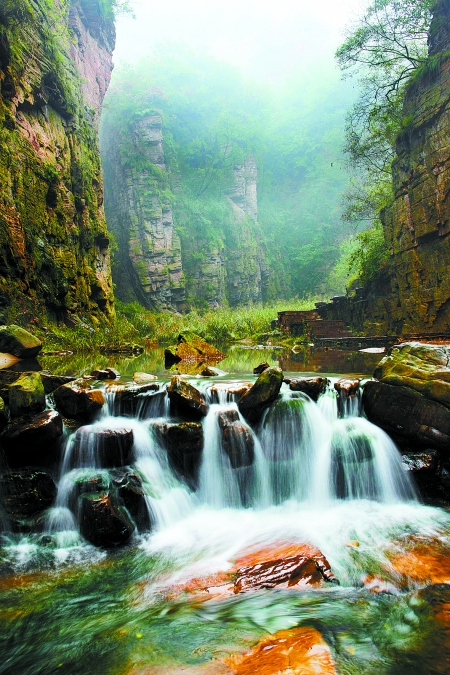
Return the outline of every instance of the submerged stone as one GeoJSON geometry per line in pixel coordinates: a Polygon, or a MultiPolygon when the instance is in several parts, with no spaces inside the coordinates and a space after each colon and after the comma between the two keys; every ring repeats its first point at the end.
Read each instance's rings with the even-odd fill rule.
{"type": "Polygon", "coordinates": [[[234,469],[253,465],[254,460],[254,438],[248,427],[238,421],[234,421],[226,424],[222,427],[222,440],[223,448],[230,460],[231,465],[234,469]]]}
{"type": "Polygon", "coordinates": [[[11,467],[20,467],[29,465],[38,466],[46,463],[49,452],[53,449],[57,440],[63,435],[63,422],[59,413],[54,410],[47,410],[34,417],[26,419],[22,418],[16,420],[7,426],[0,438],[0,443],[4,450],[6,458],[11,467]]]}
{"type": "Polygon", "coordinates": [[[55,405],[57,409],[63,416],[71,419],[84,420],[89,420],[93,419],[103,406],[105,402],[103,394],[100,390],[94,389],[88,384],[84,382],[76,381],[71,384],[66,384],[58,388],[54,393],[55,405]]]}
{"type": "Polygon", "coordinates": [[[46,404],[44,387],[39,373],[28,373],[19,377],[13,384],[9,385],[9,405],[10,415],[14,418],[38,413],[45,410],[46,404]]]}
{"type": "Polygon", "coordinates": [[[264,411],[271,403],[277,399],[283,382],[283,373],[281,369],[277,367],[270,367],[262,372],[254,384],[238,401],[238,406],[241,413],[247,421],[253,424],[257,423],[260,419],[264,411]]]}
{"type": "Polygon", "coordinates": [[[204,395],[195,387],[178,376],[174,376],[171,381],[167,391],[171,403],[171,407],[176,414],[196,418],[201,418],[207,415],[208,407],[204,395]]]}
{"type": "Polygon", "coordinates": [[[118,504],[110,492],[84,494],[79,499],[79,513],[80,533],[86,540],[95,546],[109,548],[125,544],[133,534],[135,527],[126,510],[118,504]]]}
{"type": "Polygon", "coordinates": [[[36,357],[39,353],[42,347],[42,342],[28,331],[14,324],[7,326],[0,326],[0,352],[8,353],[23,359],[31,359],[36,357]]]}

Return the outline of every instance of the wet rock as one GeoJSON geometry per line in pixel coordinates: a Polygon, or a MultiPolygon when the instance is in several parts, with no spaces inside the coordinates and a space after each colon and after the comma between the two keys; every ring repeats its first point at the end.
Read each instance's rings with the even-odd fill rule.
{"type": "Polygon", "coordinates": [[[41,378],[44,388],[45,394],[48,395],[54,392],[58,388],[63,385],[72,382],[76,379],[75,377],[55,375],[44,373],[40,373],[41,378]]]}
{"type": "Polygon", "coordinates": [[[107,471],[96,473],[92,473],[92,470],[87,469],[79,473],[76,476],[73,480],[73,484],[69,499],[69,506],[73,512],[77,515],[79,506],[79,497],[86,494],[100,494],[108,491],[110,487],[110,477],[107,471]]]}
{"type": "Polygon", "coordinates": [[[359,390],[360,380],[358,379],[340,378],[334,385],[335,390],[344,398],[352,398],[356,396],[359,390]]]}
{"type": "Polygon", "coordinates": [[[157,376],[143,372],[135,372],[133,375],[133,379],[136,384],[141,385],[149,383],[154,381],[158,379],[157,376]]]}
{"type": "Polygon", "coordinates": [[[35,414],[45,410],[46,404],[44,387],[39,373],[31,373],[20,376],[18,380],[9,386],[9,410],[12,418],[35,414]]]}
{"type": "Polygon", "coordinates": [[[120,373],[115,369],[111,367],[109,367],[105,369],[109,376],[108,379],[113,380],[119,379],[120,377],[120,373]]]}
{"type": "Polygon", "coordinates": [[[240,568],[237,572],[234,585],[234,594],[254,589],[267,588],[317,585],[324,581],[338,583],[331,570],[329,563],[323,555],[311,557],[304,555],[295,555],[289,557],[263,562],[240,568]]]}
{"type": "Polygon", "coordinates": [[[108,371],[106,370],[96,369],[91,372],[90,377],[91,377],[97,380],[106,380],[110,379],[110,375],[108,371]]]}
{"type": "Polygon", "coordinates": [[[208,409],[204,395],[195,387],[178,376],[174,376],[172,379],[168,388],[168,393],[171,405],[171,410],[176,414],[198,419],[207,415],[208,409]]]}
{"type": "Polygon", "coordinates": [[[283,380],[283,373],[281,369],[277,367],[271,367],[262,372],[256,381],[253,385],[238,401],[238,406],[241,413],[247,421],[253,424],[257,423],[260,419],[264,411],[278,396],[283,380]]]}
{"type": "Polygon", "coordinates": [[[394,386],[375,381],[369,381],[364,385],[363,400],[364,410],[369,420],[382,428],[395,438],[399,437],[407,439],[420,446],[436,449],[443,451],[443,457],[450,455],[450,410],[442,405],[429,399],[408,387],[394,386]]]}
{"type": "Polygon", "coordinates": [[[36,357],[42,348],[42,344],[40,340],[26,330],[16,325],[11,325],[7,326],[0,326],[0,352],[8,353],[23,359],[31,359],[36,357]]]}
{"type": "Polygon", "coordinates": [[[4,450],[6,458],[10,466],[17,467],[30,466],[39,466],[46,463],[49,455],[63,432],[63,422],[60,414],[53,410],[48,410],[30,418],[23,418],[16,420],[7,426],[0,438],[0,443],[4,450]]]}
{"type": "Polygon", "coordinates": [[[253,385],[249,382],[239,382],[233,383],[217,382],[210,388],[209,393],[213,402],[216,403],[223,401],[224,393],[225,391],[225,397],[227,402],[235,402],[241,398],[253,385]]]}
{"type": "Polygon", "coordinates": [[[0,433],[3,431],[6,426],[8,422],[8,416],[4,401],[0,396],[0,433]]]}
{"type": "Polygon", "coordinates": [[[145,497],[145,492],[143,487],[142,480],[136,472],[128,470],[126,472],[116,476],[113,481],[117,488],[118,494],[131,516],[134,522],[137,526],[140,532],[151,529],[151,525],[149,513],[145,497]]]}
{"type": "Polygon", "coordinates": [[[24,374],[10,369],[6,369],[4,370],[0,370],[0,396],[2,397],[6,404],[9,402],[9,386],[15,382],[24,374]]]}
{"type": "Polygon", "coordinates": [[[258,375],[262,373],[265,370],[270,367],[270,364],[266,362],[263,362],[261,363],[253,369],[253,373],[258,375]]]}
{"type": "Polygon", "coordinates": [[[277,632],[260,640],[255,647],[241,655],[235,655],[226,659],[226,663],[232,668],[232,675],[337,675],[331,651],[320,632],[314,628],[302,627],[277,632]]]}
{"type": "Polygon", "coordinates": [[[157,423],[152,426],[157,440],[162,447],[166,449],[170,466],[177,474],[185,479],[192,487],[196,487],[204,443],[203,430],[201,423],[197,422],[180,422],[178,423],[157,423]]]}
{"type": "Polygon", "coordinates": [[[239,415],[238,410],[233,409],[223,411],[218,414],[218,418],[219,426],[223,429],[230,424],[239,421],[239,415]]]}
{"type": "Polygon", "coordinates": [[[402,454],[402,463],[405,469],[413,474],[416,479],[418,474],[434,474],[440,469],[440,456],[438,451],[430,449],[422,452],[408,452],[402,454]]]}
{"type": "Polygon", "coordinates": [[[133,534],[135,527],[126,510],[118,504],[111,492],[83,494],[79,500],[79,522],[81,535],[89,542],[95,546],[109,548],[125,544],[133,534]]]}
{"type": "Polygon", "coordinates": [[[207,366],[201,371],[200,375],[203,377],[212,377],[217,375],[217,372],[213,369],[207,366]]]}
{"type": "Polygon", "coordinates": [[[231,465],[234,469],[253,465],[254,460],[254,438],[248,427],[238,421],[226,423],[222,428],[222,440],[223,448],[230,460],[231,465]]]}
{"type": "Polygon", "coordinates": [[[82,465],[90,461],[93,453],[96,465],[105,468],[111,468],[123,466],[131,463],[134,438],[132,430],[127,428],[97,429],[88,426],[82,427],[76,431],[73,450],[74,456],[78,457],[78,463],[82,465]]]}
{"type": "Polygon", "coordinates": [[[208,343],[201,337],[193,333],[187,332],[178,335],[178,344],[172,347],[168,347],[165,351],[165,355],[166,363],[171,364],[184,360],[193,361],[221,360],[225,358],[224,354],[208,343]]]}
{"type": "Polygon", "coordinates": [[[114,415],[136,416],[139,406],[143,403],[142,399],[144,394],[151,394],[151,392],[158,396],[165,397],[165,391],[161,391],[159,383],[152,382],[140,385],[135,384],[119,385],[110,385],[107,389],[107,393],[114,393],[114,415]]]}
{"type": "Polygon", "coordinates": [[[329,382],[328,378],[316,377],[310,378],[293,378],[289,380],[289,386],[291,391],[302,392],[308,395],[312,400],[317,401],[320,395],[325,392],[329,382]]]}
{"type": "Polygon", "coordinates": [[[57,409],[63,416],[71,419],[84,420],[88,421],[94,418],[101,409],[105,402],[103,394],[100,390],[93,389],[88,383],[76,381],[73,383],[64,385],[55,390],[54,395],[55,405],[57,409]]]}
{"type": "Polygon", "coordinates": [[[46,510],[53,504],[57,491],[56,485],[50,475],[42,471],[24,469],[5,474],[0,478],[0,495],[2,495],[2,506],[14,530],[27,531],[32,525],[28,520],[46,510]]]}
{"type": "Polygon", "coordinates": [[[393,347],[389,354],[381,360],[374,372],[374,377],[388,385],[408,387],[422,394],[428,398],[450,408],[450,368],[448,364],[450,356],[450,347],[446,345],[432,345],[415,342],[408,342],[393,347]]]}

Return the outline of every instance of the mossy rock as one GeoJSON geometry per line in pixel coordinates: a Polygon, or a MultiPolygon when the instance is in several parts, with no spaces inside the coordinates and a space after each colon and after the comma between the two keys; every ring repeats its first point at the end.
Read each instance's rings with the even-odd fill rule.
{"type": "Polygon", "coordinates": [[[42,347],[42,342],[28,331],[16,325],[13,324],[8,326],[0,326],[0,352],[11,354],[20,358],[35,358],[39,353],[42,347]]]}
{"type": "Polygon", "coordinates": [[[221,352],[196,334],[189,332],[183,332],[178,337],[178,345],[169,347],[165,351],[165,357],[167,362],[192,361],[208,361],[206,360],[216,361],[224,359],[227,356],[221,352]]]}
{"type": "Polygon", "coordinates": [[[405,386],[415,390],[430,399],[450,407],[450,369],[449,365],[450,350],[447,346],[424,344],[416,342],[410,342],[395,346],[388,355],[383,358],[373,373],[375,378],[386,384],[397,386],[405,386]]]}
{"type": "Polygon", "coordinates": [[[253,424],[259,421],[265,409],[273,402],[277,399],[284,379],[283,371],[277,367],[270,367],[263,371],[250,389],[242,396],[238,402],[238,406],[241,413],[247,421],[253,424]]]}
{"type": "Polygon", "coordinates": [[[15,382],[9,386],[9,405],[10,413],[13,418],[40,413],[45,410],[46,404],[44,386],[39,373],[32,372],[22,376],[15,382]]]}

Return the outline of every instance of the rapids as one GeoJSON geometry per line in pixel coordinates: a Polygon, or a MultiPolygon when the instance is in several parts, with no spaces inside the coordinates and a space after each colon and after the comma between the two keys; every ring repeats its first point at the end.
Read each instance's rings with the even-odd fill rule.
{"type": "MultiPolygon", "coordinates": [[[[316,402],[283,386],[281,396],[266,412],[259,426],[252,431],[240,414],[233,394],[226,393],[226,377],[219,378],[223,390],[212,395],[210,381],[200,381],[211,407],[203,421],[204,447],[196,491],[174,473],[155,433],[155,423],[168,420],[168,398],[143,395],[135,418],[114,415],[114,394],[109,394],[105,413],[88,430],[78,451],[74,453],[74,434],[66,433],[56,505],[48,511],[40,533],[29,535],[3,534],[1,551],[2,661],[0,673],[43,674],[58,672],[85,675],[96,672],[122,674],[234,673],[226,663],[226,655],[242,653],[264,636],[304,625],[318,628],[330,647],[337,673],[379,675],[446,672],[442,627],[430,608],[422,587],[450,578],[444,562],[449,551],[449,516],[445,510],[423,506],[401,462],[399,451],[385,433],[362,416],[359,401],[347,407],[339,419],[336,394],[331,387],[316,402]],[[108,553],[83,542],[72,505],[78,478],[92,473],[106,486],[111,478],[99,459],[95,437],[101,430],[125,427],[133,431],[132,465],[142,479],[152,532],[136,532],[127,548],[108,553]],[[243,552],[306,544],[319,548],[326,557],[341,586],[302,590],[263,590],[223,598],[214,593],[243,552]],[[253,461],[234,467],[220,432],[220,414],[232,414],[251,441],[253,461]],[[396,563],[420,550],[422,577],[412,565],[396,563]]],[[[230,444],[242,454],[242,434],[231,435],[230,444]]]]}

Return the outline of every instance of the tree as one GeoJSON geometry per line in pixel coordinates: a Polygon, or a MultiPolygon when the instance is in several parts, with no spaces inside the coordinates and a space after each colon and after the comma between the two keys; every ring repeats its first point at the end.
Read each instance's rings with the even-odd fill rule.
{"type": "Polygon", "coordinates": [[[347,116],[345,149],[349,167],[353,175],[350,187],[346,194],[343,219],[355,225],[355,230],[362,226],[373,228],[373,232],[366,237],[357,236],[355,240],[360,249],[349,258],[349,266],[353,268],[365,258],[364,249],[370,242],[375,242],[376,255],[371,256],[371,264],[364,267],[375,271],[375,261],[383,259],[380,212],[392,199],[392,162],[395,156],[396,139],[405,122],[403,115],[403,102],[406,88],[414,72],[427,61],[427,39],[432,16],[431,10],[435,0],[373,0],[356,26],[350,30],[344,43],[336,52],[337,60],[346,77],[358,77],[359,97],[347,116]]]}

